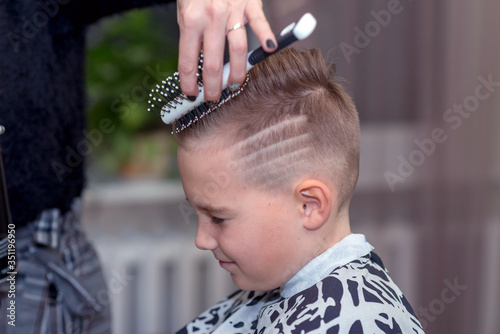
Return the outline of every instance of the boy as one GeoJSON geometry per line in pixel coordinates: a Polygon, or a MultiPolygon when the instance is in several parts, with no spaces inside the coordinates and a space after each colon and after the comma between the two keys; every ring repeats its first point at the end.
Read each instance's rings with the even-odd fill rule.
{"type": "Polygon", "coordinates": [[[389,276],[363,235],[350,233],[348,207],[358,177],[359,163],[359,122],[355,106],[334,78],[332,65],[327,64],[318,50],[299,52],[290,47],[270,57],[250,71],[248,84],[242,93],[196,123],[176,135],[178,143],[178,166],[186,196],[198,215],[198,229],[195,242],[198,248],[212,251],[215,257],[241,290],[203,313],[177,333],[424,333],[408,302],[389,276]]]}

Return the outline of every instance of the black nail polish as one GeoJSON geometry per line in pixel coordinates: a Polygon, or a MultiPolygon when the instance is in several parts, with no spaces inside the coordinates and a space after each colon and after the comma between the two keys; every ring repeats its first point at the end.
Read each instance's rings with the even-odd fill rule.
{"type": "Polygon", "coordinates": [[[192,102],[194,102],[195,101],[197,97],[195,96],[187,96],[188,100],[192,102]]]}
{"type": "Polygon", "coordinates": [[[266,45],[270,48],[274,49],[275,47],[275,43],[270,39],[269,38],[266,42],[266,45]]]}

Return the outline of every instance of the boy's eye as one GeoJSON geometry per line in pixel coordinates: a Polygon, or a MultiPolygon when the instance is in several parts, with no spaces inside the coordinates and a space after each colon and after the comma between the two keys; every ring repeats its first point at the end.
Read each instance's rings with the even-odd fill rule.
{"type": "Polygon", "coordinates": [[[216,217],[211,217],[211,219],[212,223],[216,224],[220,224],[224,222],[224,219],[216,217]]]}

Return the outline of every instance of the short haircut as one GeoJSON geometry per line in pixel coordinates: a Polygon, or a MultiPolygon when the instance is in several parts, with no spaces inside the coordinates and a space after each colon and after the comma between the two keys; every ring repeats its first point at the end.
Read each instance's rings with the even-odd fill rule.
{"type": "Polygon", "coordinates": [[[350,97],[344,90],[335,74],[335,65],[328,63],[317,49],[301,51],[291,48],[286,48],[256,65],[249,73],[249,80],[242,93],[227,102],[186,129],[175,135],[180,147],[187,150],[192,150],[213,138],[219,138],[218,144],[232,149],[232,158],[242,172],[241,176],[250,185],[272,190],[288,187],[299,178],[314,178],[336,187],[339,203],[339,209],[351,199],[359,175],[359,121],[356,109],[350,97]]]}

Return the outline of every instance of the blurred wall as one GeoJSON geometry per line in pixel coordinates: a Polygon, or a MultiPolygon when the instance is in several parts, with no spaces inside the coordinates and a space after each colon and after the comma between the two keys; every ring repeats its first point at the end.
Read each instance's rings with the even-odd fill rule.
{"type": "Polygon", "coordinates": [[[428,333],[497,333],[499,328],[500,290],[497,283],[500,278],[500,179],[500,75],[499,2],[454,0],[439,1],[383,0],[342,0],[336,1],[274,0],[265,2],[267,13],[274,30],[278,31],[305,12],[311,12],[318,20],[318,30],[301,46],[321,48],[337,66],[337,73],[347,81],[346,87],[353,95],[360,115],[362,130],[361,174],[356,194],[351,206],[351,219],[354,231],[366,233],[378,251],[392,262],[408,250],[410,263],[405,271],[390,272],[408,296],[428,333]],[[390,249],[383,244],[377,244],[378,236],[391,233],[404,241],[400,249],[390,249]]]}

